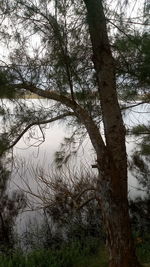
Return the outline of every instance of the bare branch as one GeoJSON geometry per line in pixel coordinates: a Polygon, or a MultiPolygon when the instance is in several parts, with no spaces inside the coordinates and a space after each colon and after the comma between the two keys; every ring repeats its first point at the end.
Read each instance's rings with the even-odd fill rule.
{"type": "Polygon", "coordinates": [[[124,110],[136,107],[137,106],[144,104],[149,104],[150,102],[150,101],[143,101],[132,105],[121,107],[121,110],[124,110]]]}
{"type": "MultiPolygon", "coordinates": [[[[54,122],[55,121],[56,121],[68,116],[72,116],[75,114],[72,112],[69,112],[65,113],[55,117],[48,120],[38,121],[40,120],[31,123],[23,130],[11,145],[9,145],[6,149],[5,147],[5,151],[10,149],[14,147],[26,132],[33,126],[34,126],[38,125],[40,128],[40,125],[54,122]]],[[[2,154],[4,152],[3,150],[2,154]]]]}
{"type": "Polygon", "coordinates": [[[77,208],[78,210],[81,209],[89,203],[90,201],[95,200],[96,200],[96,197],[92,197],[88,199],[79,206],[77,208]]]}
{"type": "Polygon", "coordinates": [[[88,187],[90,188],[86,188],[81,191],[78,195],[75,200],[76,201],[85,193],[89,191],[94,191],[97,189],[94,187],[88,187]]]}

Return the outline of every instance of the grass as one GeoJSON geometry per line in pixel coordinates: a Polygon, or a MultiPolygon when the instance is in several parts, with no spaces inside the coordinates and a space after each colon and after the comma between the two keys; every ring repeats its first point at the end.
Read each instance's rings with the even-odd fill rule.
{"type": "Polygon", "coordinates": [[[101,267],[99,266],[104,267],[108,267],[108,257],[106,249],[104,247],[100,247],[96,255],[88,255],[80,260],[80,261],[75,264],[74,267],[101,267]]]}
{"type": "Polygon", "coordinates": [[[91,239],[84,245],[77,242],[65,246],[60,249],[54,250],[50,249],[44,250],[37,250],[32,252],[25,255],[19,252],[17,252],[9,256],[4,255],[0,255],[0,267],[87,267],[95,267],[99,266],[104,267],[108,266],[108,258],[106,254],[106,251],[103,245],[100,245],[97,239],[91,239]]]}
{"type": "Polygon", "coordinates": [[[146,240],[146,238],[138,245],[137,246],[137,254],[142,264],[143,262],[144,266],[149,267],[150,267],[150,237],[148,238],[146,240]]]}
{"type": "MultiPolygon", "coordinates": [[[[63,246],[61,249],[54,250],[50,249],[44,250],[37,250],[27,254],[28,255],[24,255],[20,252],[17,252],[9,256],[4,255],[0,254],[0,267],[101,267],[108,267],[108,257],[107,252],[104,245],[98,244],[98,240],[89,240],[84,246],[77,242],[71,243],[73,244],[63,246]]],[[[144,267],[150,267],[150,244],[149,241],[138,244],[137,249],[137,253],[140,260],[144,267]]]]}

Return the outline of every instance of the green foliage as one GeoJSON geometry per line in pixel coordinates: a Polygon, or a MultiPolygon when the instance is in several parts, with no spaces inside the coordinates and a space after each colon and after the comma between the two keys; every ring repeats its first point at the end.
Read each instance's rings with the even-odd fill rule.
{"type": "MultiPolygon", "coordinates": [[[[100,121],[100,116],[98,96],[91,93],[95,90],[96,80],[93,69],[92,54],[92,49],[86,23],[85,8],[79,1],[70,1],[71,5],[67,6],[69,2],[65,1],[58,1],[57,12],[53,17],[49,12],[49,6],[45,6],[47,1],[26,1],[17,1],[18,5],[13,6],[16,13],[12,12],[12,24],[18,23],[18,28],[14,35],[13,42],[15,41],[19,47],[12,52],[9,59],[13,70],[8,69],[1,70],[0,75],[0,98],[14,98],[17,91],[13,88],[15,83],[20,83],[25,82],[47,90],[53,90],[58,92],[62,95],[69,95],[70,91],[74,91],[73,96],[78,103],[87,110],[91,117],[100,121]],[[36,36],[37,33],[40,40],[40,49],[31,48],[32,42],[29,36],[36,36]],[[26,50],[27,45],[31,49],[26,50]]],[[[128,36],[117,36],[115,44],[117,48],[116,65],[116,71],[118,78],[118,84],[121,85],[122,94],[125,99],[135,99],[138,95],[138,91],[144,88],[143,92],[147,91],[150,83],[149,70],[149,64],[150,54],[149,50],[150,40],[148,33],[140,33],[138,32],[134,35],[132,31],[128,36]]],[[[97,225],[100,232],[100,211],[96,209],[95,215],[93,211],[94,204],[88,204],[86,209],[80,212],[72,208],[73,200],[77,200],[80,207],[85,199],[92,195],[87,194],[80,198],[80,190],[82,185],[80,182],[76,188],[73,188],[72,195],[72,200],[69,195],[64,193],[69,192],[67,186],[64,184],[65,191],[58,187],[54,199],[53,207],[47,208],[47,212],[53,217],[60,226],[65,226],[67,230],[67,237],[72,240],[77,239],[82,239],[82,245],[88,229],[91,235],[97,235],[97,225]]],[[[51,251],[50,257],[46,252],[38,251],[23,259],[28,266],[38,266],[39,262],[43,259],[41,266],[72,266],[79,256],[80,257],[80,246],[75,249],[65,248],[61,250],[51,251]]],[[[22,132],[25,126],[34,121],[33,119],[44,117],[34,116],[36,114],[35,110],[27,111],[24,106],[19,103],[20,108],[15,109],[15,120],[8,119],[15,125],[11,125],[9,139],[6,134],[2,136],[0,145],[2,152],[14,140],[18,133],[22,132]]],[[[134,166],[144,174],[147,180],[149,170],[145,164],[142,157],[149,156],[148,138],[144,138],[145,143],[141,143],[141,150],[142,158],[137,152],[133,158],[134,166]]],[[[55,104],[54,110],[57,111],[48,115],[56,115],[65,109],[55,104]]],[[[59,152],[56,154],[59,165],[64,159],[64,153],[59,152]]],[[[13,266],[21,266],[20,259],[14,256],[12,265],[13,266]]],[[[86,248],[85,256],[90,254],[88,246],[86,248]]],[[[5,115],[4,111],[1,107],[0,114],[5,115]]],[[[140,129],[133,129],[136,134],[140,129]]],[[[68,154],[64,162],[68,160],[69,156],[68,154]]],[[[37,124],[40,120],[36,120],[37,124]]],[[[82,254],[84,252],[82,246],[82,254]]]]}
{"type": "MultiPolygon", "coordinates": [[[[0,254],[0,267],[63,267],[100,267],[98,266],[104,267],[108,267],[108,254],[103,244],[97,243],[99,242],[93,239],[95,245],[89,240],[87,245],[83,247],[79,243],[75,243],[69,244],[65,246],[58,250],[37,250],[32,252],[25,255],[20,252],[16,252],[9,256],[4,255],[0,254]]],[[[136,250],[140,260],[142,264],[147,264],[150,262],[150,240],[148,236],[144,239],[140,239],[138,236],[134,238],[137,240],[136,250]]],[[[150,265],[143,265],[148,266],[150,265]]]]}
{"type": "Polygon", "coordinates": [[[138,255],[141,262],[144,263],[149,263],[150,265],[150,234],[147,233],[144,238],[141,238],[141,242],[138,243],[136,248],[137,252],[138,255]]]}
{"type": "MultiPolygon", "coordinates": [[[[10,171],[5,168],[3,163],[1,158],[0,160],[0,198],[2,198],[5,192],[7,187],[7,183],[10,175],[10,171]]],[[[2,199],[1,200],[2,202],[2,199]]]]}
{"type": "MultiPolygon", "coordinates": [[[[141,238],[144,239],[149,236],[150,237],[150,195],[143,199],[139,197],[134,200],[130,200],[129,204],[130,206],[130,212],[132,227],[134,235],[135,234],[141,238]]],[[[149,239],[150,242],[150,238],[149,239]]]]}
{"type": "Polygon", "coordinates": [[[87,244],[82,245],[78,242],[69,244],[64,246],[60,249],[54,250],[40,250],[34,251],[25,255],[21,253],[15,253],[9,257],[10,256],[0,255],[0,267],[7,267],[5,266],[14,267],[49,267],[67,267],[90,266],[86,264],[89,264],[91,261],[90,267],[98,266],[100,265],[97,264],[101,264],[100,266],[107,266],[106,263],[107,261],[103,246],[100,246],[100,242],[99,244],[97,239],[93,240],[87,240],[87,244]]]}
{"type": "MultiPolygon", "coordinates": [[[[58,172],[52,174],[53,176],[48,179],[45,179],[46,183],[46,187],[48,185],[50,191],[47,190],[47,196],[51,195],[51,199],[49,203],[45,209],[45,213],[50,222],[56,225],[57,232],[59,236],[59,238],[64,235],[66,240],[71,241],[79,240],[83,242],[86,237],[94,237],[99,236],[102,240],[104,237],[102,226],[102,220],[101,211],[97,201],[95,198],[96,182],[97,181],[96,176],[87,169],[83,169],[83,166],[81,170],[74,170],[69,169],[69,174],[66,170],[65,176],[62,169],[58,172]]],[[[55,232],[50,234],[55,237],[55,232]]],[[[43,205],[44,207],[44,197],[43,199],[43,205]]],[[[44,182],[43,185],[44,188],[44,182]]]]}
{"type": "Polygon", "coordinates": [[[150,127],[143,124],[140,124],[132,128],[132,134],[136,136],[144,134],[149,134],[150,132],[150,127]]]}
{"type": "Polygon", "coordinates": [[[150,172],[150,127],[149,123],[148,125],[141,124],[134,127],[133,127],[131,132],[134,136],[139,138],[137,142],[137,144],[135,150],[132,155],[131,165],[130,166],[130,170],[131,170],[133,175],[137,178],[138,181],[147,192],[149,195],[150,189],[150,178],[149,180],[150,172]]]}
{"type": "MultiPolygon", "coordinates": [[[[137,152],[137,151],[134,152],[132,156],[132,160],[131,162],[130,169],[132,172],[132,173],[137,179],[139,183],[149,195],[150,189],[150,182],[149,178],[150,172],[149,162],[150,162],[149,154],[145,156],[143,156],[141,152],[142,152],[143,148],[142,149],[142,150],[137,152]]],[[[144,153],[148,154],[147,146],[145,152],[145,147],[144,149],[144,153]]]]}
{"type": "MultiPolygon", "coordinates": [[[[138,32],[130,32],[125,35],[118,35],[116,38],[115,44],[117,52],[116,59],[116,69],[118,80],[118,86],[123,97],[125,96],[125,100],[129,99],[136,99],[139,92],[139,98],[141,93],[146,95],[146,92],[148,92],[150,84],[150,48],[149,50],[150,44],[150,35],[146,32],[142,33],[138,32]]],[[[148,98],[148,93],[147,96],[148,98]]]]}
{"type": "Polygon", "coordinates": [[[15,89],[13,89],[12,85],[15,79],[15,78],[12,73],[8,70],[2,69],[0,71],[0,98],[10,98],[10,99],[14,98],[16,93],[15,89]]]}
{"type": "Polygon", "coordinates": [[[0,155],[6,150],[9,145],[9,142],[7,134],[5,133],[6,134],[1,134],[0,137],[0,155]]]}
{"type": "Polygon", "coordinates": [[[150,138],[148,135],[147,138],[144,139],[145,143],[143,142],[141,145],[141,154],[145,156],[148,156],[149,158],[150,154],[150,138]]]}
{"type": "Polygon", "coordinates": [[[25,199],[24,194],[18,191],[14,191],[10,194],[8,196],[7,190],[8,180],[9,182],[11,172],[10,171],[10,166],[8,162],[10,163],[10,158],[4,158],[0,157],[0,254],[3,250],[4,253],[9,253],[12,248],[13,248],[14,242],[13,228],[15,221],[16,218],[20,210],[24,208],[25,206],[25,199]]]}

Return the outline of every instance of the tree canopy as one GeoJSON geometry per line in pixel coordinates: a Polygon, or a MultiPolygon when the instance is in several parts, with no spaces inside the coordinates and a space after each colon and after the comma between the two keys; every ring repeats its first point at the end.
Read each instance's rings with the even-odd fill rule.
{"type": "MultiPolygon", "coordinates": [[[[126,101],[130,98],[134,101],[139,100],[143,103],[149,103],[149,77],[148,73],[149,65],[149,35],[146,28],[149,24],[147,19],[148,5],[143,3],[140,27],[135,27],[139,24],[135,17],[128,17],[128,11],[132,4],[120,0],[113,6],[101,0],[55,1],[42,0],[38,1],[23,0],[11,1],[2,1],[0,7],[2,15],[1,28],[2,41],[8,48],[8,56],[1,60],[0,83],[0,95],[2,99],[1,114],[2,115],[1,154],[15,145],[26,131],[37,124],[43,134],[43,130],[41,126],[62,119],[67,119],[75,128],[74,134],[81,129],[81,137],[87,131],[95,152],[96,164],[98,172],[96,195],[102,209],[103,219],[108,237],[108,243],[110,254],[110,266],[115,267],[139,266],[135,254],[129,218],[127,198],[127,160],[125,144],[125,136],[126,132],[121,113],[123,108],[119,100],[126,101]],[[21,97],[29,92],[52,101],[49,110],[42,106],[38,107],[34,105],[28,106],[21,97]],[[13,113],[9,108],[5,109],[5,104],[3,100],[7,95],[14,104],[13,113]],[[103,122],[105,140],[102,136],[103,133],[100,128],[100,121],[103,122]]],[[[136,101],[132,104],[137,105],[136,101]]]]}

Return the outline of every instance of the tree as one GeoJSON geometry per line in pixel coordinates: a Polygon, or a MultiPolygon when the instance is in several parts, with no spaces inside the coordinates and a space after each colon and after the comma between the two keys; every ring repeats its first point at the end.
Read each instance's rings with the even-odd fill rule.
{"type": "Polygon", "coordinates": [[[12,251],[9,251],[13,248],[14,244],[13,227],[15,223],[16,218],[18,214],[25,206],[25,197],[23,193],[22,192],[14,191],[10,196],[7,191],[7,186],[10,175],[10,171],[8,167],[8,163],[7,165],[3,158],[0,158],[0,202],[1,200],[0,209],[0,251],[7,253],[12,251]]]}
{"type": "MultiPolygon", "coordinates": [[[[5,88],[19,92],[28,91],[56,102],[48,112],[44,113],[30,111],[24,108],[20,108],[22,124],[18,119],[16,114],[17,122],[11,131],[11,134],[5,134],[5,149],[12,148],[25,132],[33,125],[39,125],[49,122],[49,123],[69,116],[75,117],[74,122],[84,126],[88,134],[94,149],[96,158],[96,164],[98,171],[96,197],[101,208],[104,223],[107,235],[107,240],[110,257],[110,267],[116,267],[139,266],[136,256],[132,236],[128,209],[127,188],[127,160],[125,142],[125,135],[126,133],[121,114],[121,110],[118,102],[115,69],[115,62],[113,58],[108,34],[104,4],[101,0],[65,1],[25,1],[17,0],[14,4],[11,2],[1,4],[2,13],[9,18],[5,27],[10,23],[13,30],[14,28],[13,23],[15,23],[14,41],[17,47],[10,55],[11,63],[2,67],[3,81],[1,91],[5,90],[5,88]],[[29,29],[30,35],[35,34],[40,36],[40,46],[32,50],[33,54],[28,53],[29,37],[29,29]],[[104,127],[105,141],[103,140],[98,123],[101,114],[104,127]],[[20,132],[18,137],[14,140],[16,136],[16,129],[20,132]],[[21,27],[25,29],[21,33],[21,27]]],[[[12,38],[10,33],[9,39],[12,38]]]]}

